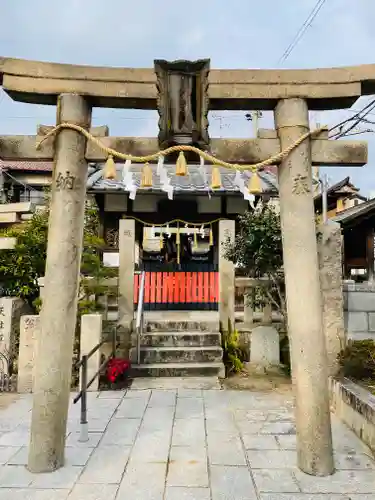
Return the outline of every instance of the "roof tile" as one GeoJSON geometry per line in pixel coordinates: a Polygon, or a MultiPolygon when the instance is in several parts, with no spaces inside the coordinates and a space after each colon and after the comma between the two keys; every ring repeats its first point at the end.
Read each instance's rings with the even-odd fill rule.
{"type": "MultiPolygon", "coordinates": [[[[175,176],[175,165],[165,164],[164,166],[171,180],[171,184],[176,192],[206,192],[210,190],[211,174],[211,166],[206,166],[207,175],[205,180],[198,165],[188,165],[188,175],[184,176],[175,176]]],[[[115,180],[102,179],[102,165],[88,177],[88,187],[94,191],[107,190],[124,190],[124,185],[122,181],[122,177],[123,165],[116,164],[117,175],[115,180]]],[[[153,184],[152,188],[141,188],[141,181],[143,164],[132,164],[131,171],[137,188],[143,191],[160,191],[162,186],[159,177],[156,172],[156,165],[152,165],[153,173],[153,184]]],[[[222,187],[214,192],[238,192],[239,190],[235,183],[235,172],[229,170],[224,168],[220,168],[222,187]]],[[[271,171],[265,170],[259,173],[262,184],[262,190],[265,192],[277,192],[278,187],[276,175],[271,171]]],[[[246,186],[251,175],[249,171],[241,174],[246,186]]]]}

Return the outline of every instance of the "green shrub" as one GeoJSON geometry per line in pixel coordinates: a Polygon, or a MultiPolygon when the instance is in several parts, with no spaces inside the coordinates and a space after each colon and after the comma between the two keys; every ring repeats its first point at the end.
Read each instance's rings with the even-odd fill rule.
{"type": "Polygon", "coordinates": [[[225,366],[226,376],[230,375],[232,373],[239,373],[243,370],[244,364],[246,357],[246,353],[242,349],[239,344],[239,334],[237,330],[232,328],[231,322],[228,320],[228,327],[225,331],[221,325],[221,331],[223,354],[223,361],[225,366]]]}
{"type": "Polygon", "coordinates": [[[375,343],[371,340],[358,340],[356,341],[350,341],[346,347],[338,354],[338,359],[341,369],[341,375],[359,380],[371,379],[375,379],[375,343]]]}

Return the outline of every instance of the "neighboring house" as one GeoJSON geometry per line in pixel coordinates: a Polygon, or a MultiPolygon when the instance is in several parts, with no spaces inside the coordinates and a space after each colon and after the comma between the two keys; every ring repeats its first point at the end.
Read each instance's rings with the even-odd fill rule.
{"type": "MultiPolygon", "coordinates": [[[[374,239],[375,217],[375,199],[369,200],[364,196],[360,194],[359,189],[350,181],[350,177],[347,177],[327,189],[327,216],[328,220],[336,221],[341,225],[343,237],[343,279],[353,279],[357,281],[372,281],[374,278],[374,239]]],[[[321,192],[314,197],[315,211],[320,221],[322,217],[323,205],[322,194],[321,192]]]]}
{"type": "Polygon", "coordinates": [[[4,204],[4,201],[10,203],[27,202],[31,202],[36,205],[43,205],[45,198],[45,189],[50,185],[52,176],[52,170],[53,164],[48,162],[32,162],[2,161],[0,158],[0,199],[4,204]]]}
{"type": "MultiPolygon", "coordinates": [[[[350,208],[358,205],[367,201],[367,198],[361,195],[358,188],[353,185],[350,181],[350,177],[346,177],[341,181],[328,188],[327,193],[327,216],[330,220],[341,212],[350,208]]],[[[322,196],[321,192],[314,197],[315,212],[320,215],[322,214],[322,196]]]]}
{"type": "Polygon", "coordinates": [[[337,214],[332,220],[339,223],[341,225],[343,236],[343,274],[345,279],[354,279],[357,281],[374,281],[374,239],[375,217],[375,198],[361,203],[360,203],[337,214]]]}
{"type": "Polygon", "coordinates": [[[46,189],[50,185],[52,176],[52,163],[20,162],[5,162],[0,159],[0,227],[8,227],[26,220],[30,219],[35,209],[45,204],[46,200],[46,189]]]}

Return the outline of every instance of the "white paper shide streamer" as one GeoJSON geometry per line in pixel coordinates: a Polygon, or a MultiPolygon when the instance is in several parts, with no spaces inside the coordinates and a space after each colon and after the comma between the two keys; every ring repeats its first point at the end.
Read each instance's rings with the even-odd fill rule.
{"type": "Polygon", "coordinates": [[[136,196],[137,191],[137,187],[135,182],[134,179],[134,175],[130,170],[131,164],[131,160],[126,160],[126,161],[123,168],[122,175],[122,184],[124,185],[124,189],[129,192],[129,199],[134,200],[136,196]]]}
{"type": "Polygon", "coordinates": [[[161,172],[161,171],[164,167],[164,155],[159,155],[158,160],[156,172],[159,177],[161,172]]]}
{"type": "Polygon", "coordinates": [[[204,186],[207,191],[207,193],[210,200],[211,198],[210,188],[209,186],[207,174],[207,168],[206,168],[204,159],[201,155],[200,157],[200,163],[199,170],[200,174],[202,177],[204,182],[204,186]]]}
{"type": "Polygon", "coordinates": [[[171,180],[168,175],[166,168],[164,166],[164,158],[161,154],[161,156],[159,156],[159,160],[157,166],[157,172],[159,176],[160,180],[161,188],[162,191],[166,192],[169,200],[173,200],[173,196],[174,190],[173,186],[171,184],[171,180]]]}
{"type": "Polygon", "coordinates": [[[255,196],[249,192],[249,191],[245,185],[244,179],[243,178],[240,172],[237,169],[234,180],[234,184],[238,187],[240,192],[242,193],[245,200],[249,202],[250,206],[254,209],[255,196]]]}

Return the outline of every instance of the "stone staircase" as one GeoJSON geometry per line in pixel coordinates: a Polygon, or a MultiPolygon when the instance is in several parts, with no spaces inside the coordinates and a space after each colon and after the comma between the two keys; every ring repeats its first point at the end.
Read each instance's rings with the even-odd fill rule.
{"type": "MultiPolygon", "coordinates": [[[[153,377],[224,376],[224,366],[222,360],[221,338],[218,321],[196,321],[146,320],[143,334],[140,339],[140,365],[133,364],[133,376],[153,377]]],[[[136,359],[136,347],[131,352],[131,359],[136,359]]]]}

